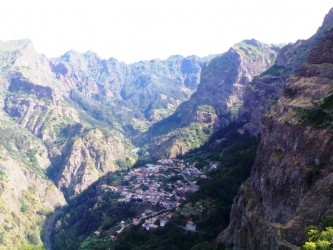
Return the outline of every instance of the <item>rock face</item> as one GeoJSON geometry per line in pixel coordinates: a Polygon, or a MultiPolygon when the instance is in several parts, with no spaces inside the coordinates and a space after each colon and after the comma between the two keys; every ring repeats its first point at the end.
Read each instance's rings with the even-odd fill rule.
{"type": "Polygon", "coordinates": [[[188,99],[196,89],[199,84],[201,69],[209,58],[172,56],[166,60],[159,60],[143,61],[127,65],[112,58],[105,60],[100,59],[95,53],[91,52],[80,54],[71,50],[59,58],[49,59],[38,54],[29,40],[3,42],[0,43],[1,72],[0,77],[0,90],[3,97],[0,103],[6,114],[37,137],[43,140],[48,150],[48,159],[51,163],[49,172],[54,181],[65,193],[67,197],[79,193],[105,173],[129,165],[135,161],[136,155],[131,141],[124,138],[135,134],[168,115],[182,102],[188,99]],[[104,136],[96,138],[92,137],[93,131],[99,131],[104,136]]]}
{"type": "Polygon", "coordinates": [[[318,225],[323,216],[333,213],[332,186],[333,182],[331,153],[333,149],[332,137],[333,133],[331,126],[332,118],[332,110],[333,71],[331,45],[333,41],[333,9],[326,17],[323,25],[313,37],[306,41],[299,41],[293,45],[289,45],[283,49],[275,65],[252,83],[246,91],[244,104],[249,104],[240,111],[240,118],[249,122],[245,127],[255,134],[261,133],[261,139],[251,176],[247,182],[243,185],[234,201],[231,214],[231,220],[227,229],[219,236],[218,241],[228,245],[233,244],[235,249],[295,249],[302,244],[304,237],[304,229],[310,225],[318,225]],[[265,80],[267,85],[273,85],[264,87],[265,80]],[[274,98],[275,104],[271,105],[274,98]]]}
{"type": "Polygon", "coordinates": [[[117,61],[116,59],[102,60],[95,54],[91,52],[80,54],[74,51],[69,51],[61,57],[51,61],[50,65],[57,78],[61,80],[67,88],[78,90],[85,98],[89,98],[102,104],[110,109],[112,114],[122,126],[130,125],[138,129],[145,129],[151,124],[165,117],[175,110],[180,103],[188,99],[196,89],[200,79],[201,69],[208,60],[208,58],[200,58],[195,56],[191,56],[186,58],[179,56],[172,56],[166,60],[160,60],[142,61],[128,65],[117,61]]]}
{"type": "Polygon", "coordinates": [[[17,125],[7,117],[1,116],[1,123],[0,132],[1,136],[0,145],[0,241],[1,249],[11,249],[24,248],[30,245],[34,246],[38,245],[42,245],[41,236],[42,226],[49,212],[53,212],[55,208],[65,204],[65,200],[63,195],[52,182],[45,176],[45,172],[50,164],[47,153],[47,149],[40,140],[31,135],[28,131],[17,125]]]}
{"type": "Polygon", "coordinates": [[[98,129],[92,129],[73,141],[68,146],[69,148],[64,149],[65,158],[63,164],[61,164],[60,174],[56,174],[54,179],[60,189],[64,192],[67,198],[80,193],[88,187],[100,177],[105,174],[119,169],[124,166],[121,164],[128,164],[128,168],[132,162],[126,155],[126,147],[128,143],[124,137],[119,133],[114,132],[109,134],[98,129]]]}
{"type": "Polygon", "coordinates": [[[59,206],[65,204],[65,200],[83,191],[91,184],[107,173],[130,167],[137,158],[136,150],[131,140],[133,136],[171,113],[196,90],[199,83],[201,69],[210,58],[172,56],[166,60],[143,61],[127,65],[114,59],[103,60],[91,51],[81,54],[71,50],[59,58],[49,59],[37,53],[30,40],[0,42],[0,199],[0,248],[20,248],[41,245],[40,231],[47,214],[59,206]]]}
{"type": "Polygon", "coordinates": [[[173,115],[153,125],[147,133],[145,138],[154,139],[155,145],[149,153],[158,157],[164,156],[171,157],[188,152],[188,151],[201,145],[212,133],[216,127],[222,126],[226,126],[232,118],[236,115],[239,108],[242,104],[245,86],[257,75],[263,72],[273,64],[280,48],[263,44],[255,40],[246,40],[237,44],[225,53],[213,59],[202,69],[201,81],[196,92],[191,97],[188,101],[182,103],[176,110],[173,115]]]}

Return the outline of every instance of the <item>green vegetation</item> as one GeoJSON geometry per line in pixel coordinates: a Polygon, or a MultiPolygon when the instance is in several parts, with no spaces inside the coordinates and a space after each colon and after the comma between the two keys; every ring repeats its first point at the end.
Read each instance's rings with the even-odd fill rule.
{"type": "Polygon", "coordinates": [[[70,94],[70,99],[90,115],[98,121],[106,123],[107,125],[112,127],[113,128],[118,128],[119,126],[116,121],[117,120],[110,107],[108,107],[107,103],[101,103],[93,99],[83,95],[82,93],[76,90],[72,90],[70,94]]]}
{"type": "Polygon", "coordinates": [[[333,119],[333,94],[331,94],[325,98],[320,102],[313,108],[308,110],[303,110],[298,113],[300,113],[301,121],[304,124],[308,124],[306,123],[312,124],[319,128],[326,128],[332,125],[333,119]]]}
{"type": "Polygon", "coordinates": [[[195,149],[200,147],[201,146],[208,140],[211,133],[211,130],[203,124],[197,123],[191,123],[189,126],[184,128],[178,129],[175,136],[178,141],[187,143],[189,145],[188,148],[191,149],[195,149]]]}
{"type": "Polygon", "coordinates": [[[162,134],[166,134],[178,127],[180,122],[181,122],[181,117],[178,115],[174,114],[152,125],[147,132],[147,136],[145,137],[149,138],[161,135],[162,134]]]}
{"type": "Polygon", "coordinates": [[[48,212],[44,206],[39,200],[39,197],[35,196],[35,191],[32,187],[22,191],[17,201],[20,205],[19,211],[12,211],[6,202],[0,197],[0,211],[3,215],[2,227],[0,229],[0,249],[43,249],[42,245],[41,236],[40,236],[45,219],[45,217],[48,212]]]}
{"type": "Polygon", "coordinates": [[[39,166],[36,156],[38,150],[36,147],[38,143],[37,140],[26,131],[14,124],[10,122],[2,121],[0,129],[1,138],[0,143],[0,148],[2,147],[11,158],[27,167],[34,173],[40,176],[45,177],[45,173],[44,169],[39,166]]]}
{"type": "MultiPolygon", "coordinates": [[[[264,46],[259,44],[257,41],[253,40],[244,40],[237,44],[236,43],[236,48],[243,52],[248,59],[252,60],[258,58],[258,56],[262,56],[266,54],[265,48],[264,46]]],[[[274,59],[275,61],[275,58],[274,59]]]]}
{"type": "Polygon", "coordinates": [[[195,150],[183,157],[186,162],[194,162],[198,168],[208,168],[213,164],[217,164],[217,169],[211,171],[207,174],[209,178],[198,181],[199,186],[199,190],[189,196],[172,218],[173,223],[164,228],[152,232],[148,232],[142,229],[134,227],[127,230],[121,234],[115,244],[109,249],[199,249],[224,249],[223,246],[218,246],[213,242],[217,236],[228,225],[232,201],[236,194],[242,182],[244,182],[249,175],[255,156],[258,140],[248,135],[239,135],[237,132],[239,125],[232,123],[230,126],[215,133],[212,139],[202,148],[195,150]],[[202,233],[192,233],[185,231],[179,229],[176,224],[184,225],[189,218],[193,219],[196,223],[198,228],[202,233]],[[213,146],[215,141],[224,138],[225,142],[223,145],[213,146]]]}
{"type": "Polygon", "coordinates": [[[309,226],[305,231],[306,240],[301,249],[304,250],[328,250],[333,249],[333,216],[328,216],[323,219],[323,220],[319,228],[314,226],[309,226]]]}
{"type": "Polygon", "coordinates": [[[112,245],[110,249],[115,250],[156,250],[154,249],[167,250],[200,249],[200,250],[207,249],[212,250],[219,249],[218,246],[210,242],[212,239],[211,235],[203,233],[194,233],[186,231],[180,228],[173,223],[169,223],[162,229],[157,229],[153,231],[146,231],[145,229],[138,227],[133,227],[121,234],[116,242],[112,245]]]}
{"type": "Polygon", "coordinates": [[[121,229],[117,227],[119,222],[131,218],[138,213],[143,212],[147,206],[135,203],[121,203],[117,201],[120,195],[110,192],[104,191],[101,186],[102,184],[109,183],[114,183],[114,185],[118,185],[121,180],[121,172],[115,173],[109,174],[103,178],[99,182],[92,185],[88,189],[78,196],[70,200],[68,206],[64,208],[55,223],[55,229],[52,238],[54,249],[60,249],[64,250],[68,249],[88,249],[94,244],[94,248],[89,249],[104,249],[105,244],[109,244],[109,233],[102,234],[99,238],[94,237],[94,232],[100,230],[108,232],[114,228],[121,229]],[[103,242],[107,238],[107,243],[103,242]]]}
{"type": "Polygon", "coordinates": [[[148,231],[139,226],[132,226],[125,229],[118,237],[117,241],[111,241],[109,236],[119,229],[119,221],[126,220],[146,209],[151,204],[133,203],[117,203],[117,195],[111,192],[107,192],[102,188],[104,184],[113,185],[118,185],[123,181],[121,172],[109,174],[90,187],[84,192],[70,201],[68,207],[64,208],[61,214],[55,223],[55,230],[52,238],[54,249],[112,249],[116,250],[127,249],[206,249],[215,250],[224,248],[215,244],[214,240],[217,236],[228,224],[232,201],[236,194],[241,184],[249,175],[255,156],[258,141],[247,134],[241,135],[236,132],[240,125],[234,123],[224,129],[220,130],[209,140],[205,146],[190,153],[184,157],[185,162],[193,162],[198,168],[206,169],[208,178],[198,180],[199,190],[188,196],[185,202],[181,205],[172,218],[172,222],[168,223],[166,227],[148,231]],[[199,233],[188,232],[182,229],[177,225],[183,225],[191,218],[196,222],[199,233]],[[216,145],[216,141],[223,139],[224,143],[216,145]],[[216,169],[208,170],[212,165],[216,165],[216,169]],[[96,231],[102,232],[99,234],[93,233],[96,231]]]}
{"type": "Polygon", "coordinates": [[[267,75],[274,76],[283,76],[288,75],[289,71],[283,66],[281,66],[274,64],[274,65],[262,73],[261,73],[260,77],[267,76],[267,75]]]}
{"type": "MultiPolygon", "coordinates": [[[[159,153],[160,155],[164,155],[170,152],[172,155],[180,153],[179,149],[180,147],[182,152],[187,152],[191,150],[196,149],[202,146],[206,142],[212,134],[214,129],[212,125],[203,123],[193,122],[185,126],[178,128],[174,128],[174,130],[168,133],[162,132],[162,126],[157,127],[159,132],[161,131],[160,135],[156,134],[157,131],[153,131],[154,135],[156,133],[155,137],[151,143],[146,142],[151,146],[151,144],[155,146],[149,151],[158,151],[151,154],[152,155],[158,155],[154,153],[159,153]],[[155,145],[160,145],[163,144],[162,148],[163,150],[159,149],[162,147],[155,145]]],[[[170,123],[168,122],[162,125],[165,126],[170,123]]],[[[148,135],[146,139],[150,137],[148,135]]]]}
{"type": "Polygon", "coordinates": [[[6,175],[4,171],[0,169],[0,181],[4,181],[6,179],[6,175]]]}
{"type": "Polygon", "coordinates": [[[216,112],[214,107],[210,105],[197,105],[196,110],[197,114],[207,120],[207,123],[203,122],[189,122],[185,124],[181,124],[182,119],[177,113],[153,125],[149,130],[145,136],[148,146],[149,144],[148,139],[153,137],[152,145],[155,146],[151,151],[158,151],[158,153],[154,152],[150,155],[169,155],[170,152],[172,156],[181,153],[183,154],[191,150],[197,149],[206,143],[214,131],[214,116],[216,116],[216,112]],[[210,121],[207,119],[211,119],[213,121],[210,121]]]}
{"type": "Polygon", "coordinates": [[[205,166],[213,162],[217,163],[218,165],[217,169],[208,174],[209,178],[205,180],[200,180],[198,183],[200,187],[199,191],[190,196],[189,201],[193,205],[199,203],[208,204],[208,211],[192,218],[198,221],[198,226],[207,230],[216,235],[224,229],[229,222],[229,217],[232,201],[236,194],[241,183],[249,176],[251,167],[254,161],[257,145],[257,139],[253,138],[246,134],[244,135],[240,135],[230,134],[229,141],[226,141],[226,145],[221,150],[213,149],[209,149],[202,153],[197,153],[193,155],[193,160],[205,166]],[[211,208],[209,204],[215,204],[211,208]]]}
{"type": "Polygon", "coordinates": [[[220,56],[215,58],[211,60],[206,68],[203,68],[203,72],[202,75],[213,76],[215,77],[213,78],[217,78],[222,75],[225,79],[225,83],[228,84],[232,84],[236,81],[238,73],[237,71],[239,62],[235,59],[235,55],[231,53],[225,53],[220,56]]]}
{"type": "Polygon", "coordinates": [[[200,105],[197,107],[197,111],[201,112],[214,113],[215,113],[215,108],[213,106],[205,104],[206,105],[200,105]]]}

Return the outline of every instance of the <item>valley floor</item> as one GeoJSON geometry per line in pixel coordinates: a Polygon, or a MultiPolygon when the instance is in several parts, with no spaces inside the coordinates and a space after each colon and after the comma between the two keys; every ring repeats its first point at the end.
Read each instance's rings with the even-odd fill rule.
{"type": "MultiPolygon", "coordinates": [[[[133,202],[152,205],[150,209],[146,209],[143,213],[137,215],[124,221],[119,221],[110,231],[110,240],[115,240],[120,233],[126,228],[131,225],[141,225],[148,231],[160,227],[164,227],[171,219],[174,210],[178,208],[185,199],[187,194],[198,190],[197,180],[201,178],[207,178],[206,174],[198,169],[193,165],[187,164],[180,160],[162,159],[153,164],[146,164],[145,166],[133,169],[126,173],[122,172],[115,174],[115,180],[108,184],[103,184],[102,187],[103,192],[113,192],[119,195],[117,202],[122,202],[126,203],[133,202]]],[[[185,228],[192,231],[195,226],[194,222],[190,222],[185,228]]],[[[96,230],[95,235],[99,236],[101,232],[96,230]]]]}

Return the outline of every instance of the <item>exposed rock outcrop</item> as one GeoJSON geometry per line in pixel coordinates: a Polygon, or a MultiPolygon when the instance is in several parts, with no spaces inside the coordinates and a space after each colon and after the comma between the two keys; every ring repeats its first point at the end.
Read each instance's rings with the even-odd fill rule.
{"type": "Polygon", "coordinates": [[[83,133],[83,135],[74,140],[63,149],[63,157],[65,158],[62,163],[58,174],[55,174],[55,180],[58,186],[68,198],[74,195],[77,195],[88,187],[100,177],[109,172],[112,172],[121,168],[119,167],[130,167],[134,162],[135,158],[127,155],[129,144],[123,136],[119,133],[114,132],[105,134],[100,129],[93,129],[88,132],[83,133]]]}
{"type": "Polygon", "coordinates": [[[243,100],[245,86],[257,75],[263,72],[273,64],[276,58],[279,48],[275,46],[270,46],[259,42],[255,40],[246,40],[237,44],[225,53],[213,59],[202,69],[201,80],[197,90],[188,101],[182,103],[171,116],[153,125],[146,134],[146,139],[149,141],[153,140],[153,147],[150,151],[151,155],[158,157],[175,157],[176,155],[185,153],[203,144],[209,137],[217,127],[225,127],[229,122],[237,113],[239,108],[242,104],[243,100]]]}
{"type": "Polygon", "coordinates": [[[0,132],[1,136],[0,145],[0,249],[9,249],[26,248],[29,244],[32,246],[42,245],[41,234],[42,227],[47,215],[57,207],[65,204],[65,200],[63,195],[52,182],[45,176],[45,172],[51,163],[48,159],[47,150],[41,141],[33,137],[29,132],[15,124],[7,118],[1,116],[1,123],[0,132]]]}
{"type": "Polygon", "coordinates": [[[132,142],[125,136],[132,136],[171,113],[182,101],[187,100],[196,89],[202,68],[209,58],[173,56],[166,60],[158,60],[144,61],[128,65],[115,59],[103,60],[92,52],[80,54],[72,50],[59,58],[49,59],[37,53],[30,40],[0,42],[0,96],[0,143],[0,229],[0,247],[13,248],[41,245],[40,233],[42,225],[47,213],[53,211],[57,205],[62,205],[66,202],[59,189],[63,192],[68,199],[84,190],[101,176],[109,172],[130,167],[135,162],[137,155],[132,142]],[[36,145],[25,141],[39,141],[36,145]],[[6,124],[11,123],[12,128],[6,124]]]}
{"type": "Polygon", "coordinates": [[[88,52],[81,54],[74,51],[69,51],[60,58],[54,59],[50,62],[51,67],[57,78],[62,81],[67,88],[79,90],[84,96],[101,102],[108,105],[121,124],[126,125],[132,125],[139,129],[147,128],[150,124],[159,120],[165,117],[175,110],[178,105],[189,98],[191,94],[195,91],[200,80],[201,69],[208,60],[208,58],[201,58],[194,56],[187,57],[177,56],[172,56],[165,60],[160,60],[142,61],[130,64],[119,62],[115,59],[102,60],[94,52],[88,52]],[[144,126],[137,126],[138,121],[144,124],[144,126]],[[123,107],[120,111],[119,106],[123,107]]]}
{"type": "Polygon", "coordinates": [[[246,99],[262,96],[244,108],[240,114],[242,118],[250,113],[249,123],[244,127],[256,134],[261,133],[261,139],[250,179],[241,187],[233,205],[229,227],[219,236],[218,241],[227,244],[234,244],[234,249],[298,249],[304,239],[304,229],[310,225],[318,225],[323,216],[333,213],[332,186],[333,182],[331,153],[333,149],[331,122],[333,81],[330,76],[332,72],[332,63],[325,54],[327,44],[332,44],[332,23],[333,9],[326,17],[323,25],[315,36],[306,41],[300,41],[283,49],[275,65],[265,73],[270,73],[270,80],[274,76],[279,76],[281,72],[285,73],[292,72],[294,76],[285,77],[281,76],[276,85],[271,87],[274,99],[280,98],[271,107],[272,99],[267,94],[267,88],[263,87],[265,75],[253,83],[246,99]],[[257,108],[260,104],[263,108],[258,112],[257,108]],[[280,69],[280,73],[275,70],[280,69]]]}
{"type": "Polygon", "coordinates": [[[6,113],[16,122],[44,141],[48,151],[47,159],[51,162],[50,175],[68,197],[82,191],[102,175],[110,171],[129,166],[136,158],[131,141],[126,139],[124,134],[133,135],[146,128],[152,123],[165,117],[194,92],[199,82],[201,69],[209,58],[172,56],[166,60],[159,60],[143,61],[131,64],[126,64],[111,58],[107,60],[100,59],[97,54],[89,51],[83,54],[73,51],[69,51],[59,58],[49,60],[36,52],[30,40],[1,42],[0,64],[0,91],[3,98],[0,103],[6,113]],[[90,131],[101,131],[108,136],[102,138],[93,138],[90,131]],[[103,153],[106,157],[98,157],[103,153]],[[73,160],[80,157],[79,161],[73,160]]]}

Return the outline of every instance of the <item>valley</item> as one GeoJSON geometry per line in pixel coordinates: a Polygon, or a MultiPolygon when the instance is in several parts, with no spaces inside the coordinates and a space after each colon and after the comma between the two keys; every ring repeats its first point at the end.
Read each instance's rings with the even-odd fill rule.
{"type": "Polygon", "coordinates": [[[131,63],[121,62],[114,58],[103,59],[91,51],[81,53],[71,50],[56,58],[49,58],[37,52],[29,39],[0,42],[0,249],[51,249],[56,250],[123,249],[208,249],[250,249],[331,249],[333,244],[326,239],[332,230],[333,198],[332,152],[333,148],[333,8],[326,16],[322,25],[312,37],[282,46],[262,43],[254,39],[240,41],[223,53],[202,57],[173,55],[164,60],[156,59],[131,63]]]}
{"type": "MultiPolygon", "coordinates": [[[[202,178],[208,178],[205,174],[192,165],[186,164],[182,161],[167,159],[161,159],[154,164],[150,164],[127,171],[115,172],[96,186],[96,195],[98,195],[97,203],[94,205],[94,209],[101,209],[107,205],[101,202],[108,197],[110,204],[123,204],[130,207],[136,207],[134,211],[124,217],[120,217],[113,221],[108,223],[104,221],[102,226],[97,228],[80,244],[83,249],[93,241],[95,245],[99,242],[109,242],[110,246],[126,228],[133,226],[142,226],[148,231],[161,227],[162,228],[171,220],[174,213],[190,193],[198,190],[197,181],[202,178]]],[[[63,219],[55,220],[55,225],[66,223],[63,219]]],[[[205,171],[216,169],[215,165],[205,171]]],[[[65,244],[56,248],[66,248],[65,244]]]]}
{"type": "Polygon", "coordinates": [[[154,249],[171,245],[175,248],[190,248],[203,241],[212,241],[222,226],[227,226],[232,200],[241,183],[249,175],[249,171],[254,159],[257,141],[248,135],[237,135],[238,125],[234,124],[223,131],[229,131],[228,140],[218,147],[197,152],[188,158],[177,160],[164,159],[158,160],[155,164],[139,165],[127,172],[119,172],[107,174],[80,195],[69,202],[68,206],[64,208],[56,223],[56,228],[52,237],[53,246],[57,249],[99,249],[109,248],[114,249],[131,248],[135,246],[139,249],[154,249]],[[185,229],[190,220],[196,228],[194,232],[185,229]],[[176,240],[182,236],[182,241],[176,240]]]}

